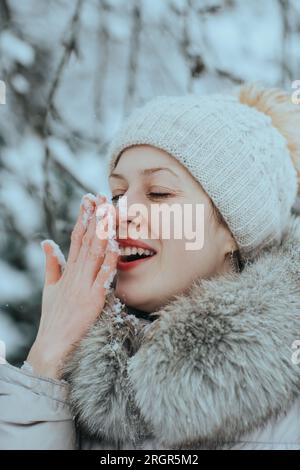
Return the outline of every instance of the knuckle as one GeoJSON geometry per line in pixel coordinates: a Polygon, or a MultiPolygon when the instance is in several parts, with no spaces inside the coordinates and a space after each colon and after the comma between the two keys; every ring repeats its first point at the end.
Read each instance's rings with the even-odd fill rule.
{"type": "Polygon", "coordinates": [[[82,240],[82,245],[87,248],[89,248],[91,245],[92,241],[87,232],[83,237],[82,240]]]}
{"type": "Polygon", "coordinates": [[[90,249],[89,248],[88,254],[89,258],[94,261],[98,260],[102,255],[102,252],[100,250],[90,249]]]}

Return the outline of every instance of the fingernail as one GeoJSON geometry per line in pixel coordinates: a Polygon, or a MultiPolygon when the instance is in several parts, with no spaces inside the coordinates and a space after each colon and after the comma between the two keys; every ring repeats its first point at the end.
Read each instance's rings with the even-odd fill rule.
{"type": "Polygon", "coordinates": [[[86,193],[82,198],[81,203],[81,207],[83,208],[82,221],[84,227],[87,227],[89,220],[91,219],[96,207],[96,196],[90,193],[86,193]]]}
{"type": "Polygon", "coordinates": [[[81,205],[84,209],[88,211],[90,210],[94,211],[95,204],[97,203],[97,197],[90,193],[88,193],[84,195],[81,200],[81,205]]]}
{"type": "Polygon", "coordinates": [[[108,211],[108,207],[106,206],[98,206],[96,212],[96,221],[98,222],[105,217],[107,217],[108,211]]]}
{"type": "Polygon", "coordinates": [[[105,195],[98,193],[97,196],[97,203],[99,204],[103,204],[101,203],[107,202],[107,197],[105,195]]]}
{"type": "Polygon", "coordinates": [[[41,247],[44,253],[47,254],[47,247],[49,247],[49,240],[44,240],[40,242],[41,247]]]}

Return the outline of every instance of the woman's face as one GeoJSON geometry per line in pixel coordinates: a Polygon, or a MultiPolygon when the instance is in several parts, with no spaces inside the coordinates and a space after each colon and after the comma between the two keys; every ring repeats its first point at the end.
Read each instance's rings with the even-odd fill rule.
{"type": "Polygon", "coordinates": [[[156,253],[138,262],[119,263],[116,279],[115,293],[126,305],[149,312],[153,311],[163,306],[174,295],[182,292],[189,287],[192,281],[197,278],[208,278],[231,269],[226,254],[237,247],[229,230],[218,222],[213,215],[210,199],[199,184],[184,166],[173,157],[164,151],[148,145],[136,145],[125,150],[121,155],[110,177],[110,184],[113,202],[117,207],[119,203],[126,201],[127,207],[125,213],[117,208],[117,237],[121,247],[127,243],[123,233],[120,238],[120,214],[129,238],[134,238],[138,246],[138,242],[142,242],[156,253]],[[153,209],[161,209],[164,203],[169,210],[171,205],[176,204],[175,218],[164,215],[157,218],[150,217],[153,209]],[[196,249],[187,248],[189,243],[200,246],[195,241],[203,238],[203,246],[196,249]],[[142,213],[131,212],[132,204],[140,204],[143,209],[142,213]],[[197,238],[192,239],[187,230],[195,231],[198,226],[197,238]],[[182,227],[181,236],[175,227],[182,227]],[[203,212],[195,210],[197,206],[203,208],[203,212]],[[184,212],[188,206],[190,212],[184,212]]]}

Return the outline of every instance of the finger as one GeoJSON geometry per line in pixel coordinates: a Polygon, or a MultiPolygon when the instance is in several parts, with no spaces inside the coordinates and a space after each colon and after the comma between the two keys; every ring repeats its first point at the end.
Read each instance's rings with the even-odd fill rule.
{"type": "Polygon", "coordinates": [[[98,206],[96,212],[97,227],[96,230],[97,236],[100,240],[105,239],[114,239],[116,236],[116,225],[117,215],[114,207],[110,204],[104,204],[98,206]]]}
{"type": "Polygon", "coordinates": [[[88,221],[88,227],[86,232],[82,238],[82,241],[80,249],[80,254],[78,255],[78,259],[79,263],[85,263],[86,259],[87,259],[88,253],[91,253],[91,257],[94,258],[96,257],[99,251],[102,251],[101,246],[99,248],[99,244],[95,249],[97,251],[93,254],[93,244],[95,241],[95,237],[97,233],[96,230],[96,226],[98,222],[98,211],[101,206],[102,210],[104,214],[106,212],[105,208],[107,207],[106,200],[105,196],[98,195],[96,202],[96,206],[93,207],[93,213],[90,217],[88,221]]]}
{"type": "Polygon", "coordinates": [[[92,215],[95,208],[95,196],[88,194],[83,196],[81,204],[78,218],[71,235],[71,243],[68,258],[68,262],[74,262],[77,260],[80,250],[82,242],[83,237],[86,232],[88,225],[89,220],[92,215]]]}
{"type": "Polygon", "coordinates": [[[60,278],[65,265],[65,260],[63,255],[59,247],[56,243],[51,240],[44,240],[41,245],[46,257],[45,278],[45,285],[55,284],[60,278]]]}
{"type": "Polygon", "coordinates": [[[84,268],[88,253],[91,247],[94,236],[95,238],[96,228],[96,223],[95,210],[94,208],[93,214],[88,221],[88,224],[87,229],[83,237],[82,238],[80,249],[77,260],[79,265],[83,268],[84,268]]]}
{"type": "Polygon", "coordinates": [[[103,290],[106,294],[110,288],[114,278],[117,272],[117,263],[120,252],[117,242],[114,240],[109,240],[108,243],[106,252],[103,263],[102,262],[101,268],[97,275],[93,285],[93,289],[98,296],[99,292],[103,290]]]}
{"type": "MultiPolygon", "coordinates": [[[[107,239],[99,239],[96,232],[96,226],[97,222],[96,215],[95,213],[90,223],[88,230],[83,240],[81,252],[79,258],[79,262],[82,262],[82,269],[83,275],[87,277],[90,280],[91,284],[93,283],[101,266],[103,262],[107,245],[107,239]]],[[[107,219],[105,216],[102,222],[103,226],[107,226],[107,219]]]]}

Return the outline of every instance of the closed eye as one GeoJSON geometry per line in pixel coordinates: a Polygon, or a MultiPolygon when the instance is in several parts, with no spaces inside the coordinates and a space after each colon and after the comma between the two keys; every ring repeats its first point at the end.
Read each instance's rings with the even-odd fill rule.
{"type": "MultiPolygon", "coordinates": [[[[151,198],[166,198],[172,195],[171,193],[165,193],[149,192],[151,193],[147,193],[147,197],[148,196],[151,198]]],[[[123,194],[119,194],[112,197],[111,200],[114,202],[118,200],[119,198],[123,196],[123,194]]]]}
{"type": "Polygon", "coordinates": [[[118,200],[118,198],[119,198],[123,195],[121,194],[117,195],[116,195],[111,198],[112,202],[114,202],[118,200]]]}
{"type": "Polygon", "coordinates": [[[165,198],[169,196],[171,196],[171,194],[169,193],[161,193],[151,192],[147,194],[149,196],[153,198],[165,198]]]}

